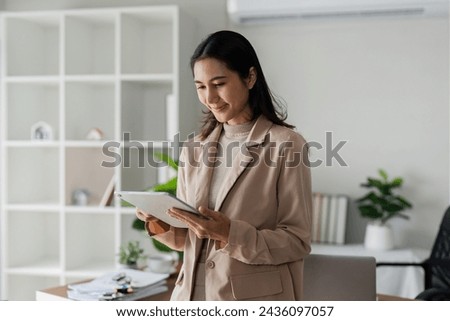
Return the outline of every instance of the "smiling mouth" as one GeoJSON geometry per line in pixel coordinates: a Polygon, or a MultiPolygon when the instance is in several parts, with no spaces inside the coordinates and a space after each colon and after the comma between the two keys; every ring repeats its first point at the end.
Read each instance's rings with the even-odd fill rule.
{"type": "Polygon", "coordinates": [[[210,107],[211,110],[217,112],[218,112],[224,109],[227,105],[226,104],[218,107],[210,107]]]}

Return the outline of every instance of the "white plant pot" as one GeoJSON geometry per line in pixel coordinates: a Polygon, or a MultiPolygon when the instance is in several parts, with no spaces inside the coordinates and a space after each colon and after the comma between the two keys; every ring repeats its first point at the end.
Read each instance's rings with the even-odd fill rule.
{"type": "Polygon", "coordinates": [[[365,238],[364,244],[366,249],[377,250],[389,250],[394,248],[393,232],[390,226],[385,224],[368,223],[366,227],[365,238]]]}

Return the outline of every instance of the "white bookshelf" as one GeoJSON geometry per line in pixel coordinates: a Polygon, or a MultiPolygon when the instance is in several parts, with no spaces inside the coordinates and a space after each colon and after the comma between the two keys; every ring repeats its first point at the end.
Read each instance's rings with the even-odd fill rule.
{"type": "Polygon", "coordinates": [[[1,14],[2,45],[1,58],[1,103],[0,156],[1,174],[0,191],[1,247],[0,252],[1,300],[34,300],[36,290],[100,275],[117,267],[117,254],[120,245],[130,240],[139,240],[151,251],[151,243],[145,235],[132,230],[131,225],[135,215],[132,209],[122,207],[118,201],[107,207],[98,206],[108,184],[113,176],[116,190],[126,189],[141,190],[158,182],[158,170],[146,162],[139,168],[140,153],[162,148],[169,139],[166,133],[178,128],[183,139],[197,127],[196,97],[189,68],[189,59],[195,44],[195,28],[190,19],[175,6],[153,6],[149,7],[115,8],[1,14]],[[122,144],[109,150],[120,153],[122,161],[129,160],[129,166],[102,167],[101,162],[114,160],[103,152],[104,144],[112,141],[122,144]],[[53,134],[52,140],[31,140],[31,126],[42,120],[51,126],[53,134]],[[89,201],[84,207],[72,204],[72,192],[80,187],[89,191],[89,201]],[[105,137],[98,141],[87,140],[86,135],[93,128],[100,128],[105,137]],[[125,132],[130,133],[130,139],[145,147],[140,149],[122,143],[125,132]],[[166,111],[168,95],[173,97],[174,104],[169,115],[166,111]]]}

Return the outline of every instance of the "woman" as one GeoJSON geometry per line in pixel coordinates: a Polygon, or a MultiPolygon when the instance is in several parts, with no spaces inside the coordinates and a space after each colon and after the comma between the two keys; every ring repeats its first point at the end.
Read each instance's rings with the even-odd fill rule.
{"type": "Polygon", "coordinates": [[[174,249],[184,251],[184,260],[171,300],[300,300],[302,296],[303,259],[310,251],[311,203],[311,183],[306,142],[285,120],[270,92],[254,49],[245,37],[232,31],[220,31],[210,35],[199,44],[190,61],[199,100],[208,109],[201,134],[182,148],[178,177],[177,196],[194,207],[209,219],[204,219],[175,208],[169,209],[168,214],[185,222],[190,228],[184,229],[171,227],[141,210],[137,210],[137,216],[144,221],[149,234],[174,249]]]}

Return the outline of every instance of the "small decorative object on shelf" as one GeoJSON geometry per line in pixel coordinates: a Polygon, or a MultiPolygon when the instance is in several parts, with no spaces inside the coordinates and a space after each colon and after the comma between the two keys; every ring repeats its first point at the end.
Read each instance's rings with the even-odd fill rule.
{"type": "Polygon", "coordinates": [[[89,201],[89,196],[90,194],[88,190],[80,188],[73,191],[72,196],[72,205],[81,206],[87,206],[89,201]]]}
{"type": "Polygon", "coordinates": [[[371,190],[362,197],[356,200],[359,209],[362,216],[370,220],[366,228],[365,241],[365,247],[370,249],[381,250],[388,250],[394,247],[393,233],[391,227],[387,223],[391,218],[398,217],[408,219],[410,218],[401,212],[406,209],[412,208],[412,204],[403,197],[393,193],[393,189],[399,188],[403,185],[403,180],[400,176],[389,181],[387,173],[381,169],[378,172],[381,178],[368,178],[366,183],[360,185],[371,190]]]}
{"type": "Polygon", "coordinates": [[[98,141],[103,139],[104,138],[104,134],[102,130],[99,128],[94,128],[90,129],[86,136],[87,141],[88,140],[91,140],[98,141]]]}
{"type": "Polygon", "coordinates": [[[31,126],[31,139],[34,140],[53,140],[53,130],[51,126],[45,122],[44,121],[40,121],[31,126]]]}
{"type": "Polygon", "coordinates": [[[137,269],[139,260],[147,258],[147,256],[143,254],[144,250],[140,245],[139,241],[129,241],[126,246],[122,245],[119,251],[119,263],[124,267],[128,268],[137,269]]]}

